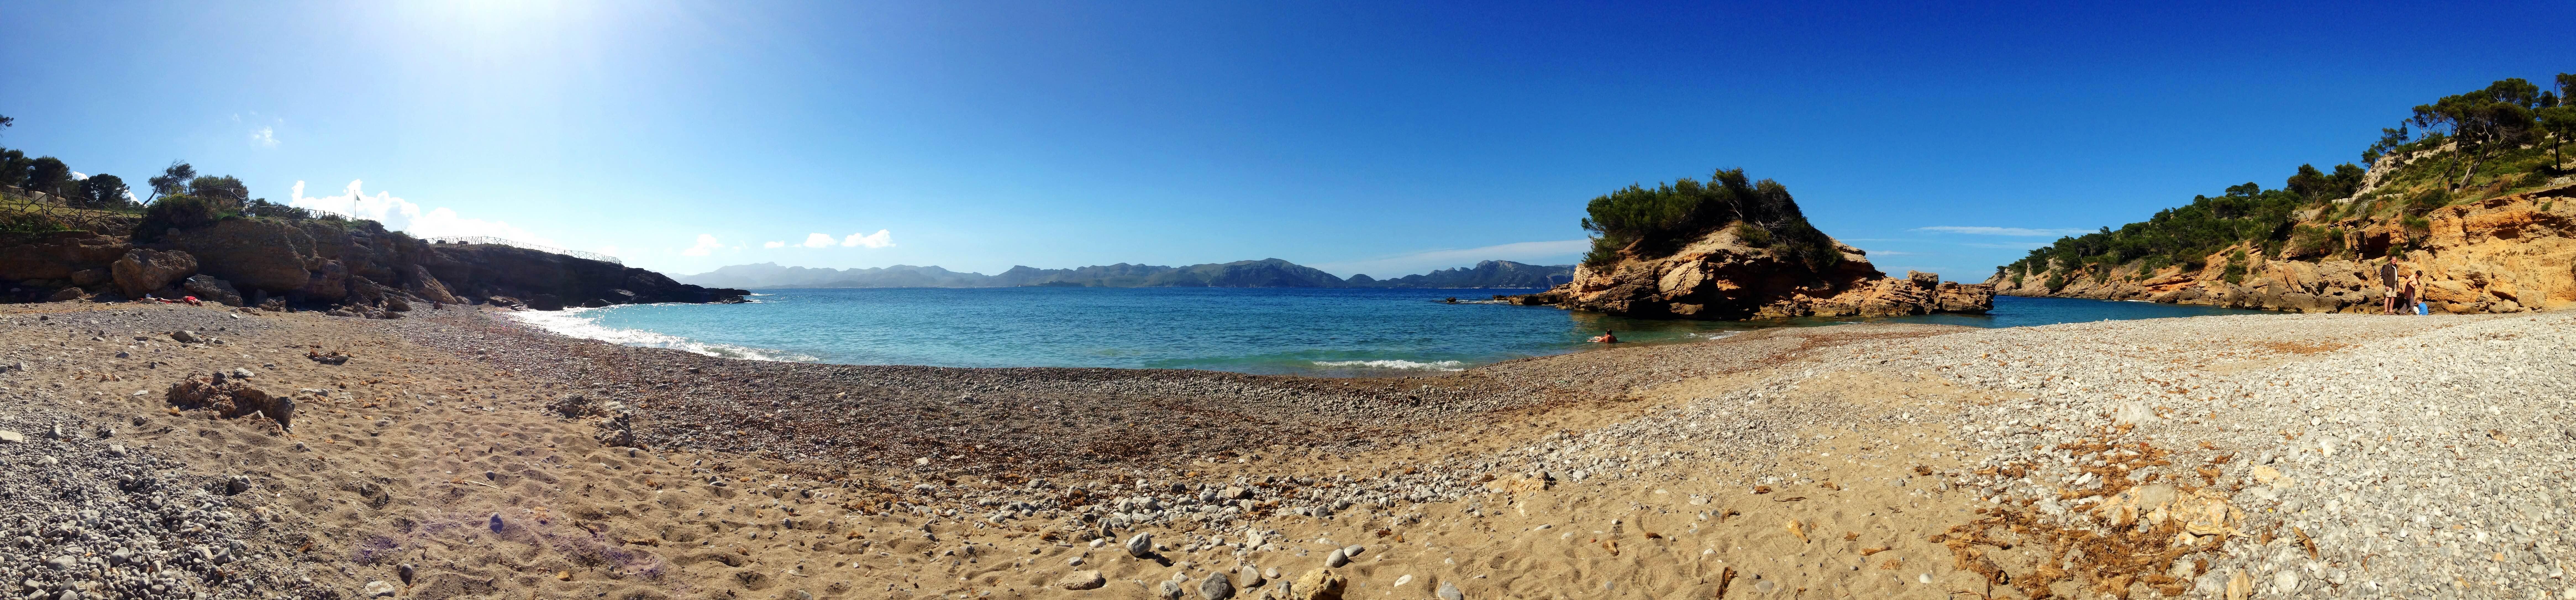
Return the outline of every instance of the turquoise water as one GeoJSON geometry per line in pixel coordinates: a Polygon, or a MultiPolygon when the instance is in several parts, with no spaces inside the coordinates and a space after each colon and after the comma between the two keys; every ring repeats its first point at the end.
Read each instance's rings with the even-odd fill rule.
{"type": "MultiPolygon", "coordinates": [[[[1594,347],[1583,340],[1608,328],[1630,342],[1663,343],[1708,339],[1760,327],[1822,325],[1851,320],[1806,320],[1765,323],[1637,320],[1500,303],[1444,303],[1451,296],[1465,302],[1529,290],[1273,288],[937,288],[768,290],[748,304],[714,305],[665,304],[512,314],[531,323],[570,336],[744,358],[835,363],[995,367],[1038,366],[1205,369],[1243,372],[1356,376],[1447,371],[1516,358],[1562,353],[1594,347]]],[[[1873,320],[1987,327],[2261,312],[2189,306],[2047,298],[1999,297],[1992,315],[1934,315],[1873,320]]]]}

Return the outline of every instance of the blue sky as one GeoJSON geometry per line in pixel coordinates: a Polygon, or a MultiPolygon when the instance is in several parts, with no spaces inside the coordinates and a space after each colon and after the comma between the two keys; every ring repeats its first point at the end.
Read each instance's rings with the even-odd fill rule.
{"type": "Polygon", "coordinates": [[[1278,257],[1338,272],[1391,276],[1494,258],[1569,263],[1580,248],[1582,202],[1615,188],[1734,167],[1785,183],[1824,231],[1868,251],[1883,270],[1921,269],[1973,280],[2061,232],[2119,225],[2239,182],[2276,186],[2300,163],[2345,163],[2413,105],[2504,77],[2544,78],[2576,67],[2557,25],[2576,21],[2576,4],[2545,2],[2468,5],[2084,3],[1954,6],[1897,4],[1117,3],[66,3],[1,1],[0,113],[18,118],[0,144],[138,181],[174,159],[245,179],[265,198],[361,211],[423,235],[492,234],[618,255],[635,265],[681,274],[754,261],[829,268],[929,264],[992,273],[1013,265],[1178,264],[1278,257]]]}

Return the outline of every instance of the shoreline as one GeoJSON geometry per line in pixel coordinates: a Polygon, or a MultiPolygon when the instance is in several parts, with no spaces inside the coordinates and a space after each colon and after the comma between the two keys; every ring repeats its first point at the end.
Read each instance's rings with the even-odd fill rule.
{"type": "Polygon", "coordinates": [[[1347,379],[1163,370],[815,365],[727,359],[556,336],[486,312],[452,309],[386,321],[154,305],[95,305],[79,313],[0,309],[0,364],[27,363],[0,376],[0,428],[30,434],[43,419],[74,419],[71,439],[0,445],[0,459],[23,465],[35,455],[168,459],[181,489],[246,477],[246,492],[227,496],[247,570],[315,582],[263,588],[308,598],[385,581],[405,596],[765,597],[1158,597],[1175,575],[1194,594],[1213,577],[1246,598],[1328,571],[1357,596],[1422,595],[1453,585],[1469,598],[1743,593],[1945,598],[1952,589],[1982,590],[1989,571],[2066,596],[2119,580],[2132,591],[2249,589],[2411,595],[2464,578],[2471,596],[2556,592],[2546,574],[2484,570],[2489,547],[2555,558],[2564,543],[2510,506],[2554,506],[2567,475],[2526,463],[2571,450],[2558,409],[2485,399],[2564,396],[2576,319],[2555,315],[2389,317],[2269,315],[2078,323],[2007,329],[1878,324],[1763,329],[1719,340],[1519,359],[1423,378],[1347,379]],[[299,398],[294,427],[170,406],[158,393],[182,377],[235,368],[256,371],[246,383],[299,398]],[[2094,548],[2054,576],[2032,551],[2094,548]],[[2214,523],[2176,517],[2184,500],[2223,507],[2214,523]],[[183,344],[155,332],[191,327],[226,344],[183,344]],[[2446,525],[2400,537],[2394,523],[2442,514],[2446,525]],[[351,351],[343,366],[304,360],[305,350],[351,351]],[[2518,473],[2534,484],[2489,490],[2477,481],[2518,473]],[[1357,545],[1359,557],[1330,568],[1331,551],[1357,545]],[[1139,557],[1123,549],[1138,534],[1151,535],[1139,557]],[[393,572],[404,563],[418,568],[409,587],[393,572]],[[2421,374],[2376,380],[2343,372],[2421,374]]]}

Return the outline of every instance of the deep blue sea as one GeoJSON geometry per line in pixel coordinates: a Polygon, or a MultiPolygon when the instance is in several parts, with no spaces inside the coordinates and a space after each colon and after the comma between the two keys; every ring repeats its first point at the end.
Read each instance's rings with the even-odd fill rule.
{"type": "MultiPolygon", "coordinates": [[[[1806,326],[1862,321],[1854,319],[1754,323],[1632,320],[1556,309],[1493,303],[1446,304],[1451,296],[1465,302],[1537,290],[1262,288],[1020,288],[785,289],[761,291],[753,303],[725,305],[660,304],[512,314],[519,319],[569,336],[743,358],[837,363],[994,367],[1039,366],[1204,369],[1254,373],[1362,376],[1453,370],[1515,358],[1570,352],[1595,347],[1584,339],[1612,329],[1625,341],[1651,344],[1707,339],[1761,327],[1806,326]]],[[[1989,315],[1936,315],[1867,320],[2003,327],[2086,321],[2255,313],[2259,311],[2162,304],[2006,296],[1989,315]]]]}

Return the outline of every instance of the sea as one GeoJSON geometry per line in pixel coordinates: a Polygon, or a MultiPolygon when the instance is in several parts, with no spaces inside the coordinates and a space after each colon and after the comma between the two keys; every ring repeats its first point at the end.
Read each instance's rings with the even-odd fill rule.
{"type": "Polygon", "coordinates": [[[1093,367],[1183,369],[1327,376],[1381,376],[1455,371],[1510,359],[1575,352],[1600,347],[1585,340],[1610,330],[1627,343],[1662,344],[1715,339],[1759,328],[1816,326],[1860,322],[1926,323],[1983,327],[2015,327],[2074,322],[2262,313],[2266,311],[2151,303],[1999,296],[1990,314],[1749,322],[1641,320],[1498,302],[1492,297],[1539,290],[1326,288],[1125,288],[1015,287],[1011,288],[884,288],[763,290],[743,304],[653,304],[510,313],[514,318],[562,335],[735,358],[844,364],[976,367],[1093,367]]]}

